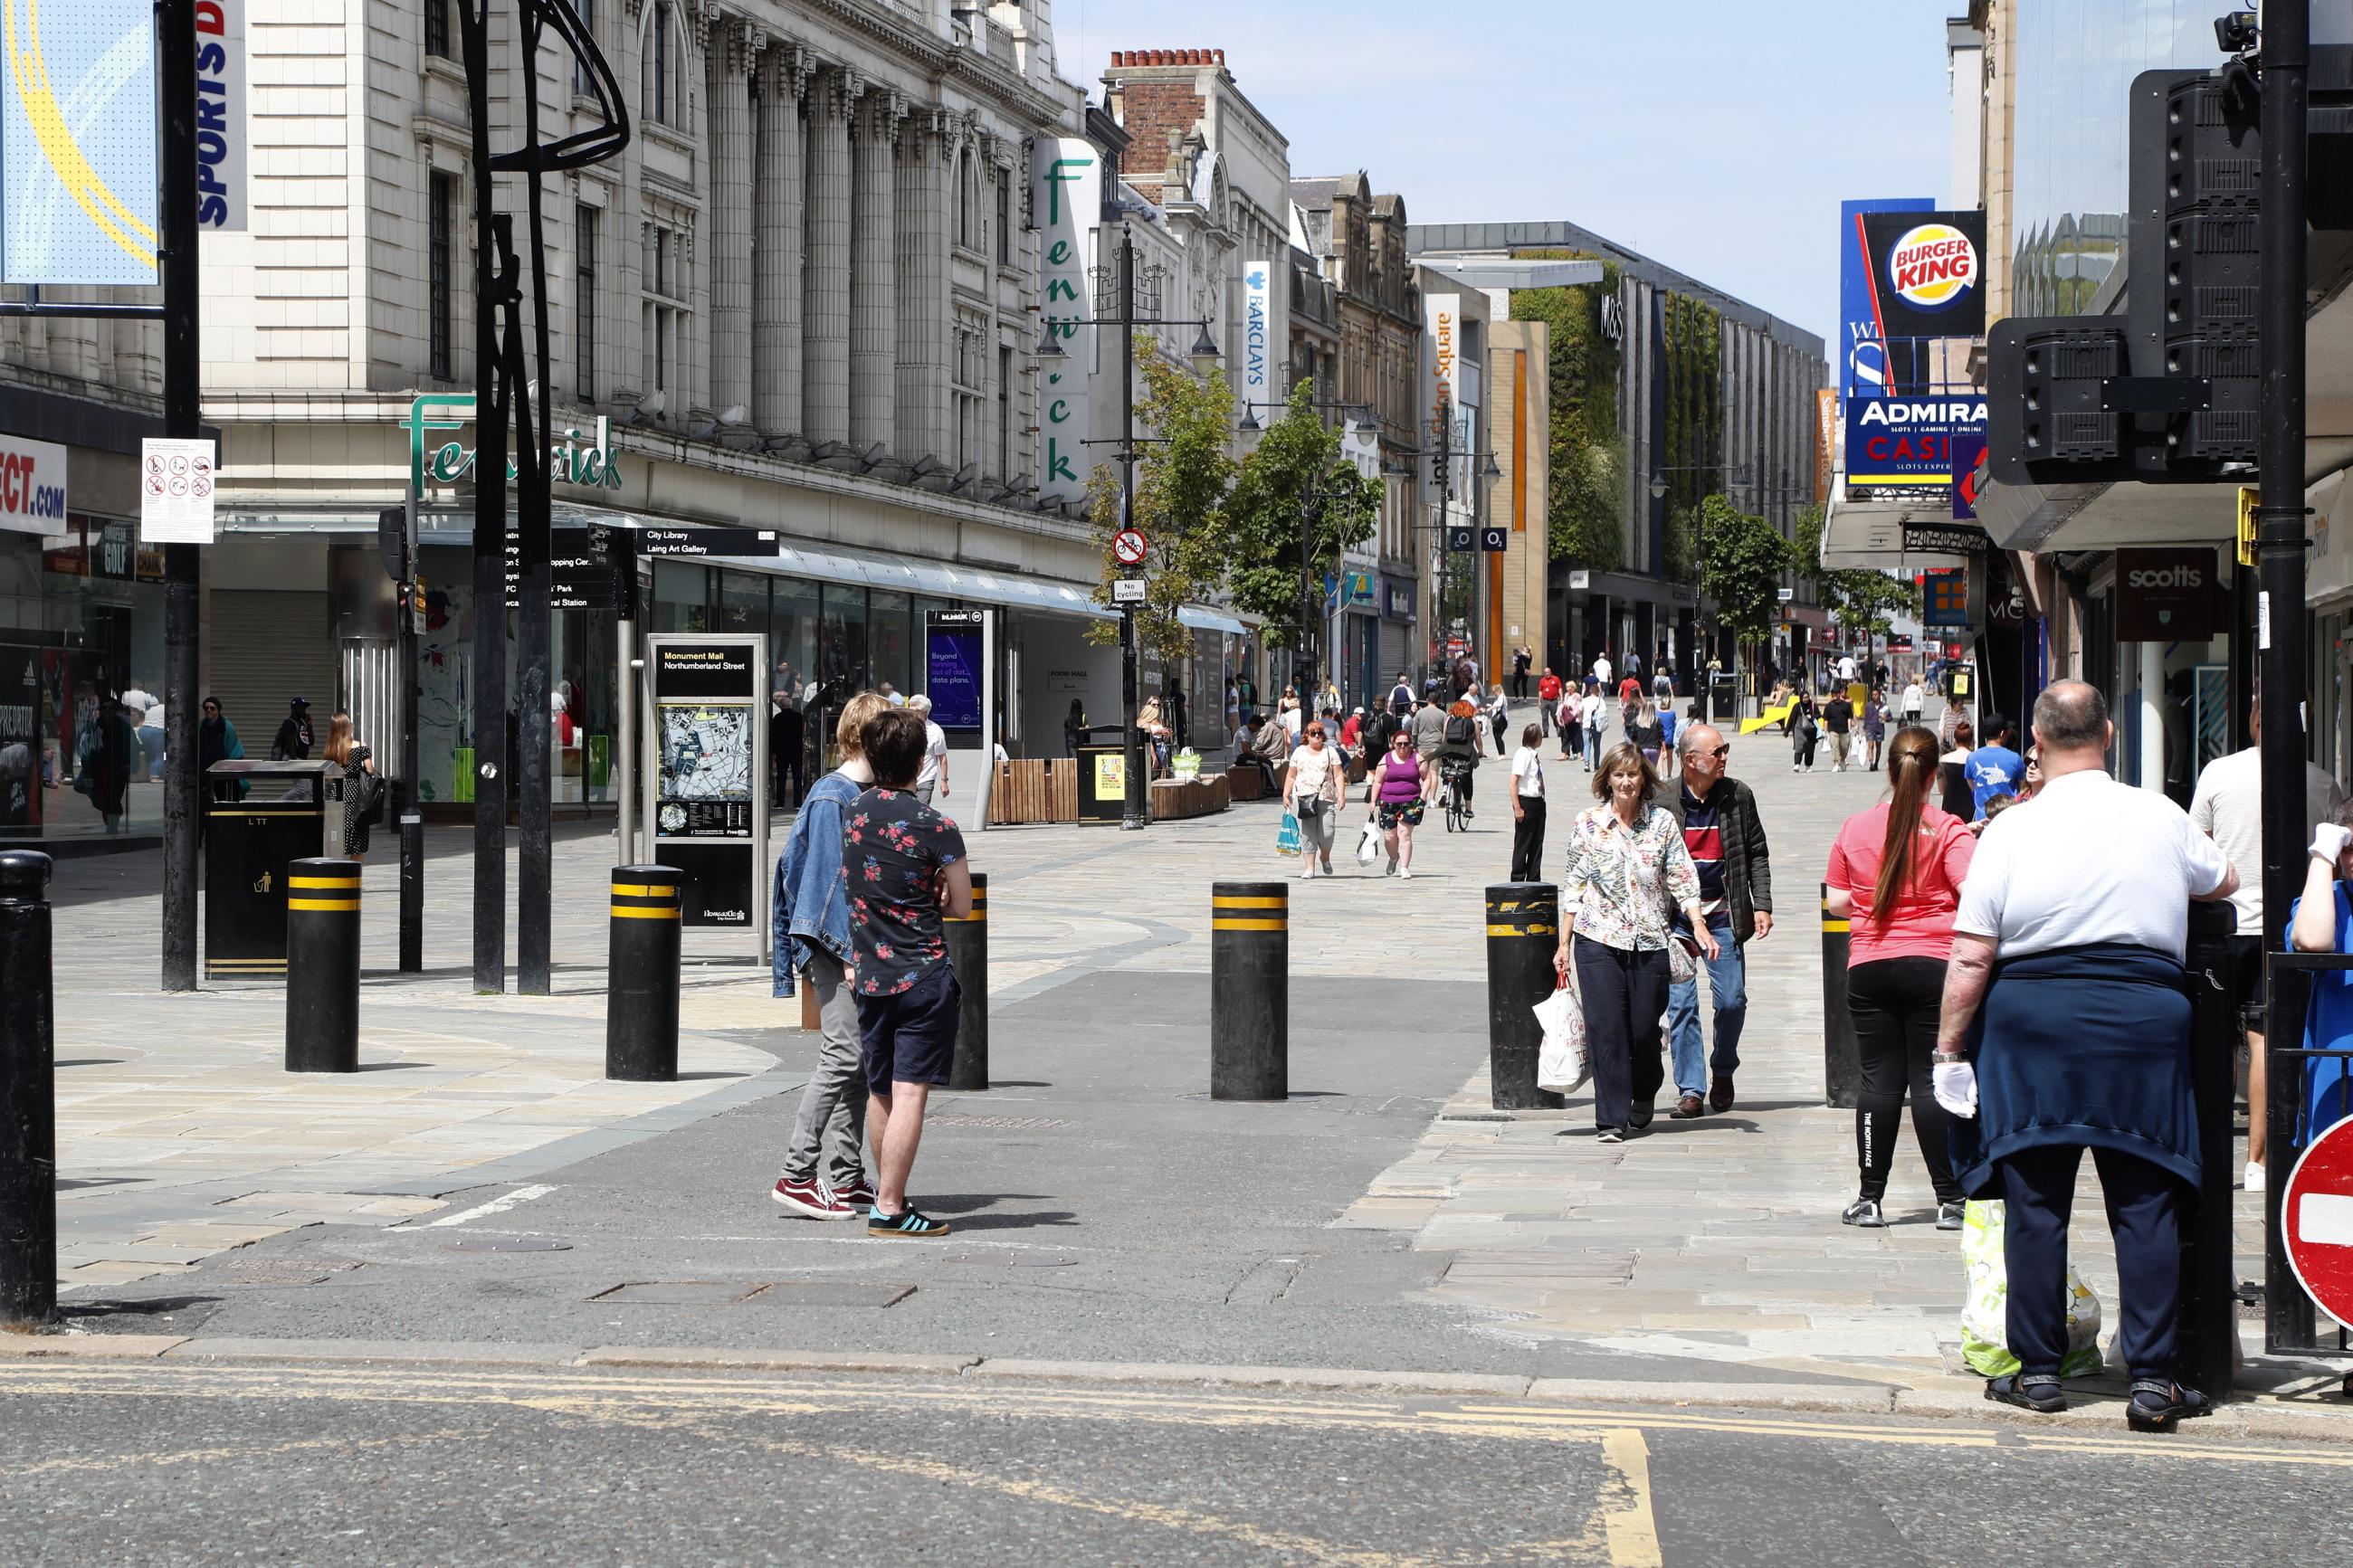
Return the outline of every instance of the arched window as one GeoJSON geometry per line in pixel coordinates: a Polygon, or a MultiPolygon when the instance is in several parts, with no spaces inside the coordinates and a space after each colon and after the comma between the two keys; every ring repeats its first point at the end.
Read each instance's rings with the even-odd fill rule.
{"type": "Polygon", "coordinates": [[[676,69],[678,47],[672,7],[665,2],[652,5],[641,58],[641,112],[648,121],[666,125],[676,125],[684,111],[676,69]]]}
{"type": "Polygon", "coordinates": [[[957,244],[966,249],[978,249],[978,241],[976,227],[975,165],[971,152],[967,148],[959,157],[957,181],[957,244]]]}

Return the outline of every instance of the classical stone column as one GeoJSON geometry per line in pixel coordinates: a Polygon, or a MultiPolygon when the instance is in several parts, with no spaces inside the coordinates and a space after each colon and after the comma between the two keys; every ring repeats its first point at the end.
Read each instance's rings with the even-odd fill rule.
{"type": "Polygon", "coordinates": [[[895,446],[896,302],[895,272],[895,144],[898,121],[904,110],[904,100],[889,88],[872,87],[860,99],[852,122],[852,161],[849,369],[849,440],[861,451],[878,442],[895,446]]]}
{"type": "Polygon", "coordinates": [[[715,411],[745,410],[737,419],[747,419],[752,395],[752,335],[753,315],[751,33],[744,23],[732,18],[718,21],[712,29],[706,57],[710,165],[710,227],[712,305],[710,318],[711,401],[715,411]]]}
{"type": "Polygon", "coordinates": [[[763,53],[757,72],[757,132],[752,326],[752,408],[760,435],[771,440],[798,435],[803,431],[803,364],[802,351],[805,182],[800,95],[806,83],[807,56],[796,46],[772,46],[763,53]]]}
{"type": "Polygon", "coordinates": [[[819,75],[807,97],[806,239],[802,328],[804,407],[804,433],[814,443],[849,440],[850,272],[850,156],[849,132],[852,79],[840,70],[828,69],[819,75]]]}
{"type": "Polygon", "coordinates": [[[947,261],[948,168],[955,153],[946,115],[928,108],[913,113],[902,132],[896,178],[896,239],[897,343],[895,374],[896,450],[910,459],[928,454],[954,467],[955,445],[951,423],[951,361],[947,261]]]}

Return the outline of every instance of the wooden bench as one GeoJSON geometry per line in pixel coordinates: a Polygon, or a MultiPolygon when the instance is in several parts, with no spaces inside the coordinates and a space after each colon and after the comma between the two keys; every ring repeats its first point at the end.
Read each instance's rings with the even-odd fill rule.
{"type": "Polygon", "coordinates": [[[1019,759],[998,763],[990,798],[989,819],[990,825],[1017,825],[1077,821],[1079,763],[1066,759],[1019,759]]]}

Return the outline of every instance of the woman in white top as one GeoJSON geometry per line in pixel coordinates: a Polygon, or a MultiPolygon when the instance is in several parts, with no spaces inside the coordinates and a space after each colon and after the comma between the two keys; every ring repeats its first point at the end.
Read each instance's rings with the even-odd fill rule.
{"type": "Polygon", "coordinates": [[[1517,883],[1541,881],[1540,864],[1546,825],[1546,804],[1540,726],[1531,724],[1523,729],[1521,748],[1513,756],[1510,771],[1513,808],[1515,826],[1509,879],[1517,883]]]}
{"type": "Polygon", "coordinates": [[[1506,738],[1509,714],[1505,687],[1499,682],[1493,686],[1491,694],[1484,706],[1485,715],[1492,727],[1496,753],[1499,758],[1507,754],[1506,738]]]}
{"type": "Polygon", "coordinates": [[[1345,761],[1330,740],[1320,719],[1306,722],[1303,742],[1292,755],[1284,784],[1283,805],[1298,819],[1305,864],[1300,879],[1312,879],[1318,874],[1333,876],[1331,852],[1335,833],[1337,810],[1345,787],[1345,761]]]}

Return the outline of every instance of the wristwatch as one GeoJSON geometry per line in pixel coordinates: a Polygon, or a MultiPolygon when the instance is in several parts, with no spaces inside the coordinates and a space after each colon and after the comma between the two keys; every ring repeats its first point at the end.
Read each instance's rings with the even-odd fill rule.
{"type": "Polygon", "coordinates": [[[1966,1063],[1970,1058],[1965,1054],[1955,1053],[1951,1054],[1941,1051],[1936,1051],[1932,1054],[1932,1063],[1948,1065],[1966,1063]]]}

